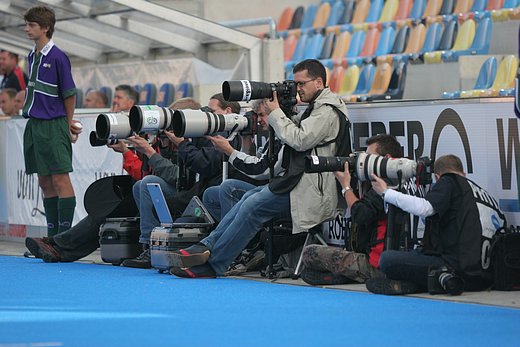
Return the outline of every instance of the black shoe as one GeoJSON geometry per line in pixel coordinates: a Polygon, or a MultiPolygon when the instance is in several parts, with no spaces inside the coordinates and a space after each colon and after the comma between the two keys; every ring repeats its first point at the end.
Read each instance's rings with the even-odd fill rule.
{"type": "Polygon", "coordinates": [[[341,275],[337,275],[330,272],[324,272],[313,269],[308,268],[304,268],[300,276],[305,282],[311,285],[331,285],[348,284],[359,283],[346,277],[341,275]]]}
{"type": "Polygon", "coordinates": [[[140,268],[147,269],[152,268],[151,263],[150,249],[146,248],[137,258],[131,259],[125,259],[121,264],[121,266],[135,268],[140,268]]]}
{"type": "Polygon", "coordinates": [[[178,277],[187,278],[215,278],[217,277],[215,272],[209,264],[205,263],[205,264],[200,265],[189,268],[182,268],[174,267],[170,268],[170,274],[174,275],[178,277]]]}
{"type": "Polygon", "coordinates": [[[411,282],[404,281],[392,280],[382,277],[376,277],[370,279],[366,281],[366,288],[371,292],[376,294],[391,295],[400,295],[411,294],[420,292],[420,291],[417,285],[411,282]]]}
{"type": "Polygon", "coordinates": [[[58,262],[61,260],[61,256],[58,250],[54,246],[50,239],[45,237],[43,238],[35,238],[27,237],[25,240],[25,244],[33,256],[34,255],[36,258],[40,258],[44,260],[44,262],[58,262]]]}
{"type": "Polygon", "coordinates": [[[210,249],[205,245],[201,243],[197,243],[185,249],[181,249],[177,251],[174,251],[169,255],[170,265],[174,267],[181,268],[186,268],[193,267],[199,265],[205,264],[210,256],[210,249]]]}

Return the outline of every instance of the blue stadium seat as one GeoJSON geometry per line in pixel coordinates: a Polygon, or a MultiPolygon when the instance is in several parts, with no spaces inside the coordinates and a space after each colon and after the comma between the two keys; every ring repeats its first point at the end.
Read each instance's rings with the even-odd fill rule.
{"type": "Polygon", "coordinates": [[[331,4],[331,7],[332,5],[328,20],[326,24],[327,27],[334,26],[338,24],[340,20],[342,15],[343,15],[345,6],[343,0],[338,0],[331,4]]]}
{"type": "Polygon", "coordinates": [[[485,9],[487,5],[487,0],[474,0],[473,4],[471,8],[471,12],[483,12],[485,9]]]}
{"type": "Polygon", "coordinates": [[[317,33],[310,37],[305,48],[303,59],[317,59],[319,55],[321,52],[323,44],[323,37],[321,34],[317,33]]]}
{"type": "Polygon", "coordinates": [[[355,1],[356,0],[346,0],[345,4],[344,9],[338,21],[338,24],[341,25],[346,24],[350,24],[351,21],[354,13],[355,1]]]}
{"type": "MultiPolygon", "coordinates": [[[[484,61],[480,69],[477,79],[473,88],[473,90],[487,89],[491,87],[495,79],[497,68],[498,63],[496,57],[490,57],[484,61]]],[[[443,92],[442,97],[446,99],[460,98],[461,90],[452,92],[443,92]]]]}
{"type": "Polygon", "coordinates": [[[371,0],[370,8],[366,19],[364,21],[368,23],[377,22],[381,15],[383,7],[383,0],[371,0]]]}
{"type": "Polygon", "coordinates": [[[453,13],[454,5],[454,0],[443,0],[443,2],[441,8],[439,12],[439,15],[448,15],[453,13]]]}
{"type": "Polygon", "coordinates": [[[491,37],[492,21],[490,18],[482,18],[477,24],[475,34],[473,41],[471,45],[468,49],[464,50],[448,51],[444,53],[442,57],[443,61],[457,61],[460,56],[464,55],[468,55],[487,54],[489,50],[490,41],[491,37]]]}
{"type": "Polygon", "coordinates": [[[164,107],[168,107],[173,103],[175,96],[175,88],[173,84],[171,83],[164,83],[160,88],[158,93],[156,102],[157,106],[164,107]]]}
{"type": "Polygon", "coordinates": [[[361,31],[356,31],[352,36],[350,43],[349,50],[347,51],[346,58],[351,58],[359,56],[360,53],[362,49],[365,38],[365,32],[360,30],[361,31]]]}
{"type": "Polygon", "coordinates": [[[375,71],[375,66],[372,64],[366,64],[362,69],[360,73],[358,83],[355,90],[354,89],[353,95],[367,94],[370,89],[371,88],[374,77],[375,71]]]}
{"type": "Polygon", "coordinates": [[[175,95],[175,100],[186,97],[193,97],[193,87],[191,83],[187,82],[182,82],[184,83],[179,84],[175,95]]]}
{"type": "Polygon", "coordinates": [[[142,105],[155,105],[156,101],[157,90],[155,84],[151,83],[145,83],[141,89],[139,93],[139,104],[142,105]]]}
{"type": "Polygon", "coordinates": [[[413,20],[417,20],[421,19],[423,13],[426,6],[426,0],[414,0],[414,3],[412,9],[410,13],[410,18],[413,20]]]}
{"type": "Polygon", "coordinates": [[[305,10],[305,12],[302,19],[300,28],[302,29],[311,28],[314,22],[318,8],[318,4],[310,4],[305,10]]]}
{"type": "Polygon", "coordinates": [[[322,47],[321,51],[319,54],[318,59],[328,59],[331,57],[334,45],[335,37],[336,34],[334,32],[330,32],[326,34],[322,47]]]}

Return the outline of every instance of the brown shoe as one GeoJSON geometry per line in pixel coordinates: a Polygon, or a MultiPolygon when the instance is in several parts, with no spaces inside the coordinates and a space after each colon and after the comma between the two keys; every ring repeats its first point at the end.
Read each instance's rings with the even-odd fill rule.
{"type": "Polygon", "coordinates": [[[25,240],[25,245],[35,257],[40,258],[44,260],[44,262],[60,262],[61,258],[60,254],[53,245],[48,238],[33,238],[27,237],[25,240]]]}

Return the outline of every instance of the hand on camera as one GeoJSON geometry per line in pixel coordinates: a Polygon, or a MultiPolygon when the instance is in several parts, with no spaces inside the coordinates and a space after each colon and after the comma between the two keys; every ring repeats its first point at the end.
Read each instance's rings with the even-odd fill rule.
{"type": "Polygon", "coordinates": [[[120,140],[118,142],[112,145],[107,145],[108,147],[113,149],[116,153],[117,152],[124,154],[127,151],[129,150],[125,142],[120,140]]]}
{"type": "Polygon", "coordinates": [[[371,175],[372,179],[371,184],[373,189],[380,195],[382,195],[388,188],[387,184],[385,181],[374,174],[371,175]]]}
{"type": "Polygon", "coordinates": [[[228,140],[222,136],[221,135],[218,135],[214,136],[206,136],[206,138],[210,140],[213,144],[216,150],[225,154],[229,156],[233,153],[234,149],[230,144],[228,140]]]}
{"type": "Polygon", "coordinates": [[[176,146],[177,146],[184,141],[185,141],[185,138],[183,137],[178,137],[172,132],[168,131],[164,131],[164,133],[172,143],[176,146]]]}
{"type": "Polygon", "coordinates": [[[278,100],[276,91],[273,91],[272,96],[272,100],[270,99],[265,99],[265,105],[268,110],[268,113],[270,113],[275,110],[279,108],[280,108],[280,106],[278,100]]]}
{"type": "Polygon", "coordinates": [[[344,167],[344,171],[335,171],[334,173],[337,179],[340,183],[342,187],[350,187],[351,179],[351,177],[349,169],[349,165],[348,161],[346,161],[344,167]]]}
{"type": "Polygon", "coordinates": [[[149,159],[152,155],[156,153],[156,152],[149,143],[146,139],[138,135],[134,135],[126,139],[131,143],[132,143],[135,150],[146,155],[149,159]]]}

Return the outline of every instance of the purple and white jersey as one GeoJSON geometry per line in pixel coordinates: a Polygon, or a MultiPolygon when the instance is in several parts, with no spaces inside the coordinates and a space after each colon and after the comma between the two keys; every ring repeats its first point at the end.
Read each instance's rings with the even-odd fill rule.
{"type": "Polygon", "coordinates": [[[43,48],[40,53],[36,55],[34,49],[29,53],[28,60],[30,68],[30,74],[25,102],[23,109],[24,116],[33,118],[44,119],[53,119],[67,116],[64,103],[64,99],[76,94],[75,84],[72,77],[70,61],[66,55],[50,40],[43,48]]]}

